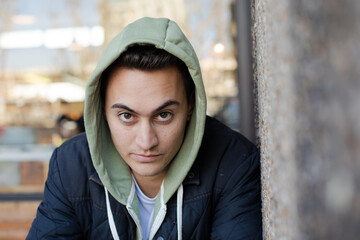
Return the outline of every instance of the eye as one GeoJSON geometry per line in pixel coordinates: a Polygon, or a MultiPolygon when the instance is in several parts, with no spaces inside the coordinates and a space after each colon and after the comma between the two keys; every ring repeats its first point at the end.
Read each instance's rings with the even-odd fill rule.
{"type": "Polygon", "coordinates": [[[171,119],[173,115],[172,113],[168,112],[163,112],[159,113],[156,117],[156,120],[163,122],[165,122],[171,120],[171,119]]]}
{"type": "Polygon", "coordinates": [[[119,114],[119,117],[121,121],[128,123],[132,122],[134,120],[134,116],[132,114],[128,113],[123,113],[119,114]]]}

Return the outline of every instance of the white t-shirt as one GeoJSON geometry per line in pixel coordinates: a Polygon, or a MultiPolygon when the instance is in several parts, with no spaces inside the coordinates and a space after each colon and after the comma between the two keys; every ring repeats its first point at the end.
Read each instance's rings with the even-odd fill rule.
{"type": "Polygon", "coordinates": [[[133,179],[135,183],[136,192],[139,203],[140,223],[141,224],[142,238],[144,240],[148,240],[149,238],[150,231],[152,218],[153,218],[153,214],[156,200],[156,197],[152,198],[147,197],[141,190],[133,175],[133,179]]]}

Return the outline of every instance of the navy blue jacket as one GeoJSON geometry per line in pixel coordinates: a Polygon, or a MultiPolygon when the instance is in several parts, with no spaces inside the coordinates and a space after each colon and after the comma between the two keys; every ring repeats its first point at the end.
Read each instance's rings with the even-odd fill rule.
{"type": "MultiPolygon", "coordinates": [[[[184,190],[182,239],[262,239],[261,192],[259,154],[256,147],[240,134],[228,128],[217,120],[207,117],[205,132],[201,147],[196,160],[183,183],[184,190]]],[[[43,200],[38,209],[36,217],[31,227],[27,239],[112,239],[107,217],[104,188],[92,164],[85,134],[81,134],[66,142],[54,151],[50,161],[49,172],[45,187],[43,200]]],[[[110,203],[120,239],[135,239],[136,226],[126,208],[110,196],[110,203]]],[[[155,236],[155,239],[177,239],[176,210],[176,193],[167,204],[167,213],[162,225],[155,236]]]]}

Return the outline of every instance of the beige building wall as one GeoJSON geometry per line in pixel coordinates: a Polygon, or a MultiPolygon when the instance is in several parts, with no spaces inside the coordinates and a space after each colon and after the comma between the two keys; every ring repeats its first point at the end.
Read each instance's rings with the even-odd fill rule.
{"type": "Polygon", "coordinates": [[[359,190],[360,176],[360,66],[360,2],[328,0],[320,1],[252,0],[252,19],[255,68],[254,78],[256,85],[256,122],[258,141],[261,151],[263,193],[264,239],[358,239],[360,235],[360,194],[359,190]]]}

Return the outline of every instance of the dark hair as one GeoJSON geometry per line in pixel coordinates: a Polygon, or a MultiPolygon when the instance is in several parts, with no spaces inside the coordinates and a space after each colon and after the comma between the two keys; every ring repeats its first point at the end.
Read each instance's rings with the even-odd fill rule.
{"type": "Polygon", "coordinates": [[[115,60],[102,74],[100,82],[100,92],[102,104],[104,107],[105,103],[106,91],[110,77],[118,68],[122,67],[133,68],[145,71],[151,71],[158,70],[169,67],[176,67],[180,73],[183,80],[188,102],[192,101],[192,97],[194,92],[195,87],[191,76],[185,63],[178,58],[173,55],[162,49],[159,49],[152,45],[132,45],[115,60]]]}

